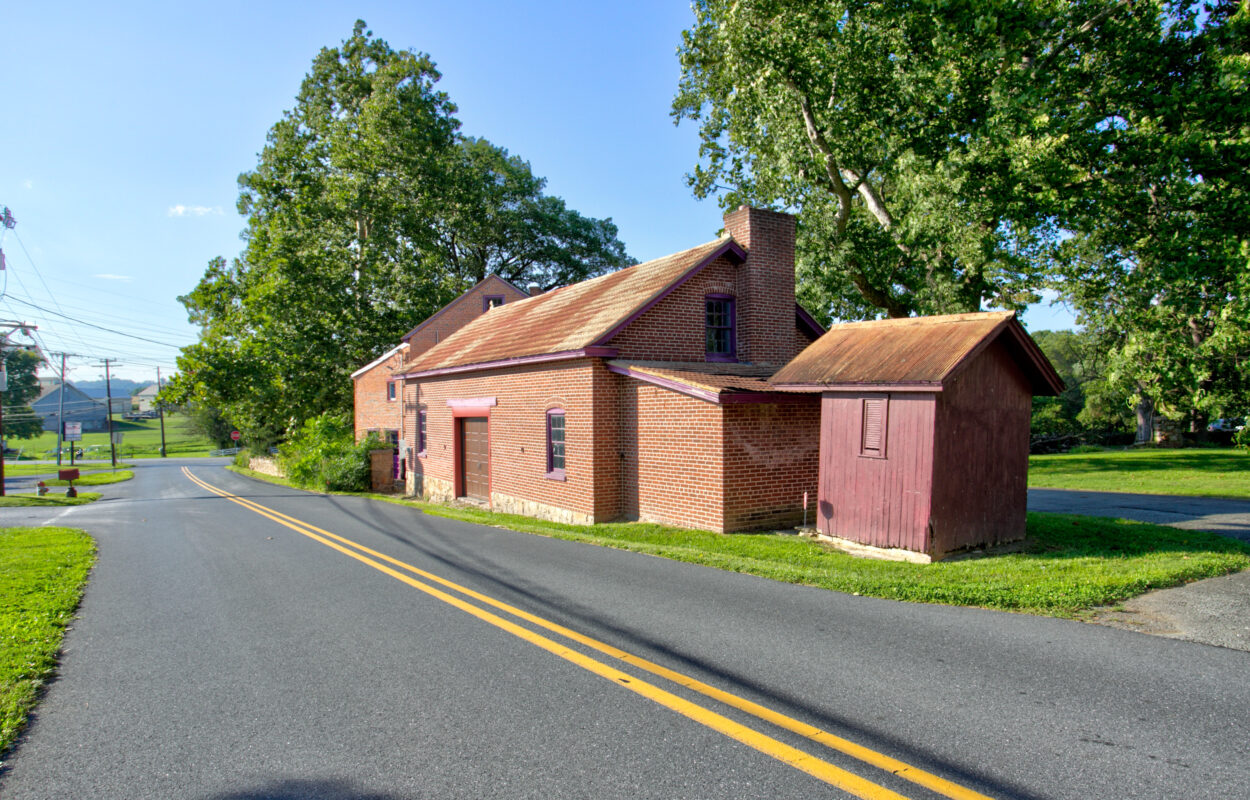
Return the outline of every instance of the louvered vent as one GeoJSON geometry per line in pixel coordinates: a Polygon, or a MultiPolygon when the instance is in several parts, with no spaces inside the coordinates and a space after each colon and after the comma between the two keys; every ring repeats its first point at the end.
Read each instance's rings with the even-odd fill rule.
{"type": "Polygon", "coordinates": [[[866,398],[862,400],[862,424],[861,455],[880,458],[885,457],[886,415],[888,398],[884,397],[866,398]]]}

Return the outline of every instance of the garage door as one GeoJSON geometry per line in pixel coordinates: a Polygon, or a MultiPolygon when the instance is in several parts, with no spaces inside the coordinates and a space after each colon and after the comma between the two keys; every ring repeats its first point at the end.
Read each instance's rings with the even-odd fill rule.
{"type": "Polygon", "coordinates": [[[466,417],[460,419],[460,446],[463,495],[474,499],[489,500],[489,466],[488,417],[466,417]]]}

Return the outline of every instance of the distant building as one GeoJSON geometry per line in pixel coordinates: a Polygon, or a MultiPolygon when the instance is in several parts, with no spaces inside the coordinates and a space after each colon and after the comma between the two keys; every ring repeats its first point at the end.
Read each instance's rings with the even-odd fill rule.
{"type": "Polygon", "coordinates": [[[31,407],[42,420],[44,430],[55,432],[61,429],[61,422],[81,422],[84,431],[95,431],[104,430],[107,426],[106,404],[90,397],[71,384],[41,380],[42,394],[31,403],[31,407]]]}
{"type": "Polygon", "coordinates": [[[133,410],[140,413],[143,413],[157,410],[156,403],[156,397],[160,387],[155,383],[151,383],[145,387],[133,396],[133,410]]]}

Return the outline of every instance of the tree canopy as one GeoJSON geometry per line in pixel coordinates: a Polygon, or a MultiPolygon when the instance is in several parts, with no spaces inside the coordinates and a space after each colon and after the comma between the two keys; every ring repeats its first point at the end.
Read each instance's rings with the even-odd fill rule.
{"type": "Polygon", "coordinates": [[[682,77],[672,111],[678,120],[694,120],[701,130],[700,160],[688,178],[696,196],[788,209],[799,215],[798,273],[800,297],[823,320],[1021,308],[1048,286],[1061,292],[1110,351],[1105,377],[1126,398],[1148,396],[1174,415],[1199,414],[1203,408],[1250,403],[1247,207],[1248,68],[1247,7],[1232,0],[1202,3],[1113,0],[1029,0],[1013,3],[931,0],[853,0],[813,3],[778,0],[695,0],[695,24],[682,34],[682,77]]]}
{"type": "Polygon", "coordinates": [[[216,407],[253,442],[273,443],[302,419],[351,408],[351,372],[398,342],[401,335],[492,271],[522,286],[532,281],[546,287],[576,281],[629,263],[612,221],[586,218],[544,192],[544,180],[533,175],[527,162],[482,139],[462,136],[451,98],[436,88],[440,75],[428,55],[392,48],[357,21],[350,39],[318,53],[291,109],[271,129],[256,168],[239,176],[239,211],[247,217],[243,252],[231,261],[213,258],[198,285],[181,300],[201,330],[200,341],[184,349],[166,399],[216,407]]]}
{"type": "Polygon", "coordinates": [[[2,348],[5,370],[7,374],[7,389],[1,394],[4,410],[4,438],[32,438],[40,435],[43,431],[42,421],[29,405],[39,397],[41,389],[36,371],[43,361],[39,354],[30,348],[10,345],[6,340],[2,348]]]}

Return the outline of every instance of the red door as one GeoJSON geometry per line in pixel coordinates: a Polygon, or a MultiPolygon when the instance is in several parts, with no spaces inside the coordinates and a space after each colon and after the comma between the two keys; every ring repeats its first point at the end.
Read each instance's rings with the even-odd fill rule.
{"type": "Polygon", "coordinates": [[[460,419],[460,466],[463,490],[463,496],[476,499],[489,501],[489,466],[488,417],[466,417],[460,419]]]}

